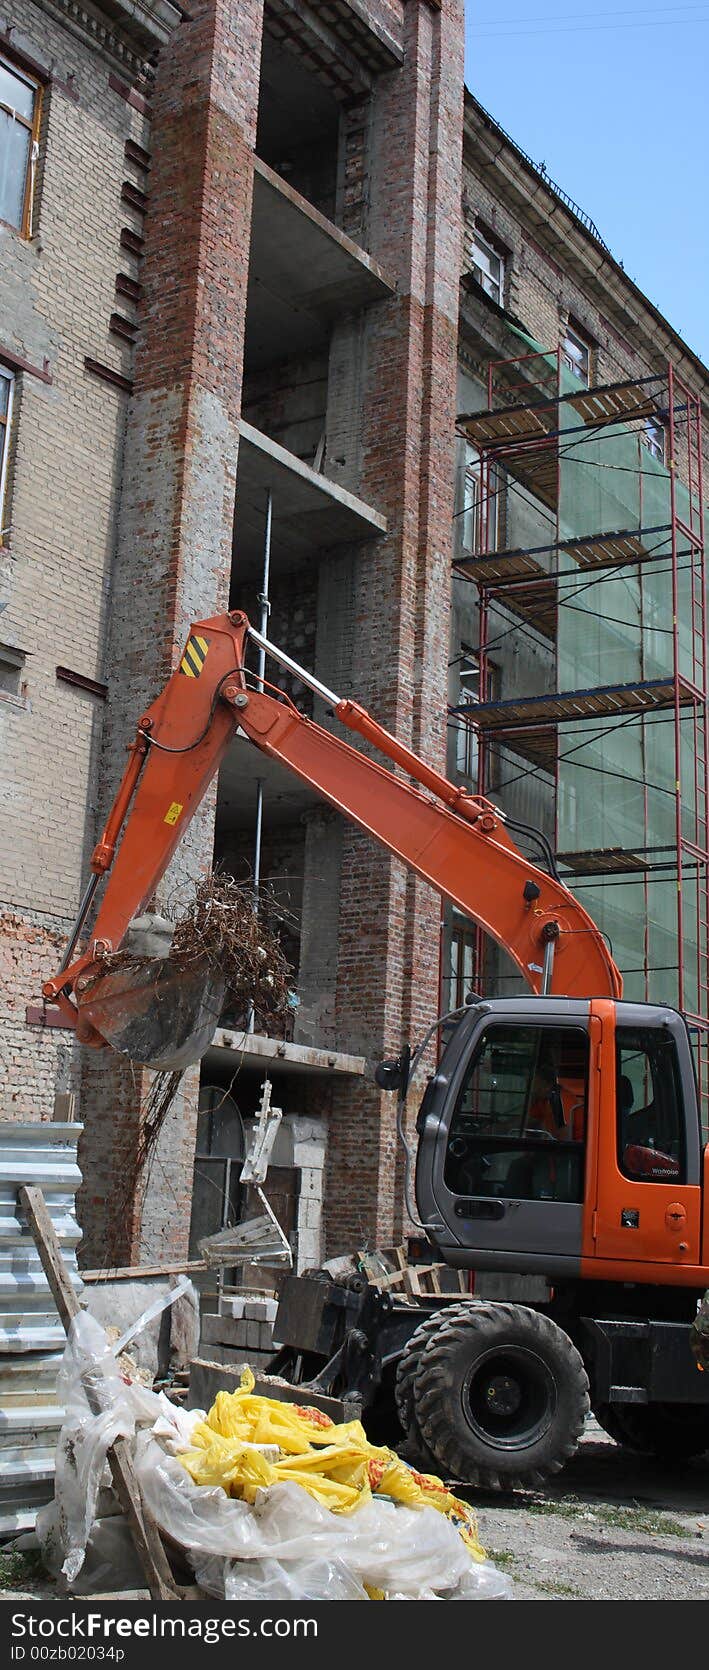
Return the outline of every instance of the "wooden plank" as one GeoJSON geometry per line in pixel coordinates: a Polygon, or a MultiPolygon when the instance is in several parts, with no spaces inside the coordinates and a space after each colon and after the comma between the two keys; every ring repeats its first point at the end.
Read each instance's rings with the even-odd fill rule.
{"type": "Polygon", "coordinates": [[[375,1278],[370,1285],[375,1285],[380,1291],[387,1291],[402,1288],[404,1284],[404,1271],[400,1270],[396,1270],[375,1278]]]}
{"type": "MultiPolygon", "coordinates": [[[[156,1600],[175,1600],[181,1598],[181,1593],[174,1580],[156,1522],[142,1500],[127,1441],[119,1437],[108,1451],[107,1457],[114,1487],[127,1519],[133,1540],[152,1598],[156,1600]]],[[[41,1189],[35,1186],[22,1186],[19,1191],[20,1204],[27,1216],[47,1280],[67,1335],[73,1320],[79,1313],[80,1307],[63,1261],[59,1242],[41,1189]]],[[[107,1384],[87,1375],[82,1384],[92,1413],[101,1413],[110,1402],[107,1384]]]]}
{"type": "Polygon", "coordinates": [[[180,1263],[111,1268],[81,1272],[83,1283],[90,1284],[121,1280],[139,1280],[155,1277],[205,1271],[209,1268],[204,1260],[194,1260],[180,1263]]]}

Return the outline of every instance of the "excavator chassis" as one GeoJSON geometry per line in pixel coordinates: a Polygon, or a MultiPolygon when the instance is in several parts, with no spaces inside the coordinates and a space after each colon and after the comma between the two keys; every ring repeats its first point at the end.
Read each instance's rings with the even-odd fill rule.
{"type": "MultiPolygon", "coordinates": [[[[676,1295],[676,1304],[686,1314],[667,1315],[667,1291],[659,1290],[643,1314],[613,1315],[608,1291],[594,1293],[588,1283],[551,1296],[547,1303],[521,1303],[516,1299],[431,1295],[407,1302],[351,1276],[345,1284],[317,1277],[289,1277],[283,1286],[274,1332],[281,1346],[266,1370],[304,1388],[358,1402],[370,1437],[393,1445],[405,1439],[421,1466],[483,1489],[537,1488],[574,1454],[590,1407],[615,1441],[637,1452],[679,1461],[709,1449],[709,1375],[698,1374],[689,1345],[695,1295],[676,1295]],[[594,1297],[606,1302],[599,1314],[591,1314],[594,1297]]],[[[510,1292],[523,1292],[525,1277],[508,1282],[510,1292]]]]}

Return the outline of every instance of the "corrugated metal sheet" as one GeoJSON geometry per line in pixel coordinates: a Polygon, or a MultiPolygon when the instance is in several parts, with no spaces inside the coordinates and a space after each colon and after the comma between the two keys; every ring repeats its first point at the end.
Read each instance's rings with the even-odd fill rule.
{"type": "Polygon", "coordinates": [[[33,1526],[38,1507],[53,1496],[55,1438],[63,1415],[56,1401],[56,1378],[65,1338],[32,1236],[18,1205],[18,1190],[23,1184],[41,1186],[75,1291],[82,1291],[75,1253],[82,1235],[75,1217],[75,1194],[82,1177],[77,1164],[77,1144],[82,1127],[77,1124],[34,1123],[22,1124],[0,1121],[0,1537],[13,1535],[33,1526]]]}

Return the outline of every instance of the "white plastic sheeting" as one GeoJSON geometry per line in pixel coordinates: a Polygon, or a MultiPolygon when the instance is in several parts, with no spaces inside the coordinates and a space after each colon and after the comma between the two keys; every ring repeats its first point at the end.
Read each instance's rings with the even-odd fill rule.
{"type": "Polygon", "coordinates": [[[201,1588],[225,1600],[296,1599],[368,1599],[367,1586],[396,1599],[501,1599],[511,1595],[510,1581],[488,1561],[475,1561],[452,1523],[431,1507],[412,1508],[374,1496],[350,1514],[336,1514],[319,1504],[299,1484],[284,1482],[258,1492],[254,1506],[228,1497],[220,1487],[196,1487],[177,1455],[189,1447],[191,1431],[204,1412],[184,1412],[151,1391],[121,1381],[104,1332],[93,1319],[83,1314],[73,1323],[61,1373],[67,1414],[57,1448],[56,1501],[38,1515],[37,1529],[47,1565],[86,1593],[106,1585],[106,1568],[113,1563],[112,1585],[135,1582],[133,1556],[114,1519],[97,1522],[96,1515],[108,1447],[118,1434],[133,1440],[134,1463],[143,1498],[163,1531],[183,1549],[201,1588]],[[92,1415],[83,1389],[88,1379],[99,1389],[104,1411],[92,1415]]]}

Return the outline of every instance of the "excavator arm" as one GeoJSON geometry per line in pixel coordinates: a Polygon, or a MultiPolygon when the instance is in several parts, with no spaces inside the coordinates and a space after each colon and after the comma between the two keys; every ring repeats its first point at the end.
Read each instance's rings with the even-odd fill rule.
{"type": "Polygon", "coordinates": [[[600,931],[562,882],[531,864],[518,850],[505,827],[504,816],[491,802],[456,787],[393,737],[356,703],[339,697],[258,634],[240,612],[194,623],[181,659],[163,691],[140,720],[124,776],[92,860],[92,876],[60,971],[43,989],[45,1000],[56,1002],[87,1043],[104,1043],[91,1020],[102,957],[120,947],[130,922],[146,908],[238,729],[262,752],[281,763],[474,920],[507,951],[532,989],[574,996],[621,997],[622,979],[600,931]],[[407,775],[397,775],[299,712],[290,701],[245,667],[248,640],[276,658],[321,697],[336,717],[407,775]],[[109,875],[88,945],[78,958],[74,954],[100,878],[109,875]]]}

